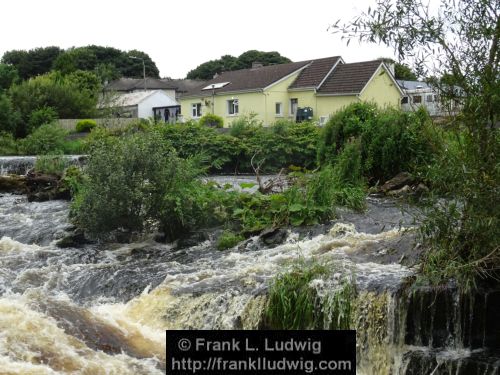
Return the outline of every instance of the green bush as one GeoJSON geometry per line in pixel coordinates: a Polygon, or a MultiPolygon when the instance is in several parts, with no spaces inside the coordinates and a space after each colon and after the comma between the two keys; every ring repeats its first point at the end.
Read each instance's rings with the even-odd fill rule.
{"type": "Polygon", "coordinates": [[[444,147],[436,159],[422,175],[433,190],[429,200],[425,218],[421,227],[422,242],[430,249],[423,257],[421,281],[437,284],[446,283],[450,278],[458,281],[458,285],[464,289],[470,289],[481,279],[488,278],[497,280],[500,276],[500,231],[499,191],[500,171],[500,134],[496,132],[496,138],[490,139],[490,143],[479,145],[476,139],[467,133],[460,130],[444,133],[441,140],[444,147]],[[486,160],[481,154],[488,149],[490,157],[486,160]]]}
{"type": "Polygon", "coordinates": [[[51,107],[45,107],[35,110],[29,115],[27,127],[27,132],[32,133],[36,129],[40,127],[41,125],[54,123],[58,118],[57,112],[51,107]]]}
{"type": "Polygon", "coordinates": [[[206,159],[211,171],[228,173],[243,172],[254,172],[250,162],[254,156],[254,165],[263,161],[260,172],[275,172],[292,165],[314,170],[316,166],[316,148],[320,129],[312,123],[305,122],[298,124],[287,122],[280,123],[277,128],[273,127],[265,128],[257,122],[243,118],[236,121],[241,124],[231,130],[234,134],[222,134],[211,128],[205,127],[195,123],[189,123],[176,125],[160,126],[165,138],[174,146],[180,157],[187,157],[202,153],[206,159]]]}
{"type": "Polygon", "coordinates": [[[222,233],[217,242],[216,246],[218,250],[225,250],[231,248],[235,246],[240,242],[244,240],[244,236],[235,233],[227,230],[222,233]]]}
{"type": "Polygon", "coordinates": [[[17,128],[21,121],[19,112],[14,109],[11,99],[7,95],[0,91],[0,132],[9,133],[15,136],[17,128]]]}
{"type": "Polygon", "coordinates": [[[16,155],[17,153],[17,145],[15,140],[12,134],[6,132],[0,131],[0,155],[16,155]]]}
{"type": "Polygon", "coordinates": [[[188,158],[199,154],[203,154],[206,161],[211,170],[219,172],[233,173],[238,169],[239,161],[242,157],[244,146],[241,140],[226,134],[220,134],[214,129],[194,123],[188,123],[184,124],[180,124],[161,126],[161,132],[163,133],[165,140],[171,143],[181,158],[188,158]]]}
{"type": "Polygon", "coordinates": [[[257,115],[254,113],[247,115],[242,115],[236,119],[231,122],[230,129],[230,135],[237,138],[244,138],[252,134],[256,130],[262,127],[262,121],[257,120],[257,115]]]}
{"type": "Polygon", "coordinates": [[[39,173],[50,174],[60,176],[62,176],[68,164],[67,160],[65,159],[63,155],[41,155],[37,157],[34,167],[34,170],[39,173]]]}
{"type": "Polygon", "coordinates": [[[65,145],[65,139],[68,133],[68,132],[56,124],[45,124],[36,129],[29,135],[26,138],[19,140],[19,147],[22,153],[28,155],[59,154],[64,153],[65,145]]]}
{"type": "Polygon", "coordinates": [[[200,118],[199,123],[202,126],[208,126],[214,128],[222,128],[224,122],[222,117],[212,114],[206,114],[200,118]]]}
{"type": "Polygon", "coordinates": [[[320,165],[332,163],[340,152],[346,142],[353,138],[359,137],[362,133],[365,126],[372,123],[376,118],[378,110],[374,104],[361,102],[352,104],[337,112],[329,119],[322,131],[318,149],[318,161],[320,165]]]}
{"type": "Polygon", "coordinates": [[[220,206],[219,193],[215,189],[202,183],[198,178],[202,171],[199,167],[199,160],[192,158],[184,160],[177,156],[159,131],[152,131],[130,133],[117,137],[104,134],[95,138],[88,146],[88,160],[85,170],[84,182],[75,198],[72,210],[74,222],[91,236],[98,238],[106,238],[111,231],[119,230],[127,233],[140,232],[153,229],[157,224],[169,240],[184,236],[192,229],[211,224],[224,210],[220,206]]]}
{"type": "Polygon", "coordinates": [[[97,126],[96,121],[91,119],[85,119],[77,122],[76,127],[76,131],[79,132],[89,132],[94,128],[97,126]]]}
{"type": "Polygon", "coordinates": [[[318,161],[320,165],[335,164],[343,149],[356,140],[360,140],[361,158],[361,168],[363,176],[372,183],[382,182],[403,171],[410,172],[415,172],[421,167],[431,162],[439,146],[429,125],[430,119],[425,111],[421,110],[414,113],[391,109],[378,110],[375,105],[367,103],[355,103],[336,113],[328,122],[321,135],[318,151],[318,161]]]}
{"type": "Polygon", "coordinates": [[[83,118],[93,116],[96,111],[97,97],[96,93],[91,93],[82,87],[68,76],[63,76],[57,72],[53,72],[32,78],[17,85],[13,85],[9,90],[9,94],[12,101],[13,108],[19,113],[22,121],[18,122],[15,132],[17,137],[25,137],[29,132],[28,126],[30,117],[33,112],[41,108],[48,107],[52,108],[57,114],[58,118],[83,118]]]}

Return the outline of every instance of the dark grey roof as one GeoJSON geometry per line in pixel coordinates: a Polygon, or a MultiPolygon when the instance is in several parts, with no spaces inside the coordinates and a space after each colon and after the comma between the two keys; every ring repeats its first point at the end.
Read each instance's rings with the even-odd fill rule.
{"type": "Polygon", "coordinates": [[[313,87],[317,88],[336,63],[341,59],[339,55],[332,57],[317,59],[311,61],[311,64],[301,71],[296,80],[292,84],[289,88],[293,89],[297,89],[309,87],[313,87]]]}
{"type": "Polygon", "coordinates": [[[321,94],[356,94],[361,92],[375,72],[382,63],[380,60],[369,61],[346,64],[338,64],[331,75],[327,79],[317,92],[321,94]]]}
{"type": "Polygon", "coordinates": [[[184,96],[199,96],[212,95],[212,90],[201,90],[205,87],[219,83],[229,82],[229,84],[214,90],[217,93],[240,91],[255,90],[262,89],[303,67],[307,66],[312,61],[309,61],[272,65],[256,68],[245,69],[234,71],[223,72],[215,78],[206,82],[199,86],[187,92],[184,96]]]}
{"type": "Polygon", "coordinates": [[[161,80],[170,84],[175,87],[177,93],[185,93],[198,87],[204,84],[206,81],[202,80],[184,79],[174,79],[166,78],[168,79],[163,79],[161,80]]]}
{"type": "MultiPolygon", "coordinates": [[[[130,78],[121,78],[111,82],[105,87],[105,90],[112,91],[123,91],[127,92],[144,89],[144,79],[130,78]]],[[[160,79],[146,77],[146,90],[159,90],[176,89],[176,86],[169,81],[160,79]]]]}

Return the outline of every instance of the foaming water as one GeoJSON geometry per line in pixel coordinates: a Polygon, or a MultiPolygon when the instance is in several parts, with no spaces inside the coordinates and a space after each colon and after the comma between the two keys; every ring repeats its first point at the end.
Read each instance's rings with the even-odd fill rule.
{"type": "MultiPolygon", "coordinates": [[[[298,261],[316,261],[332,270],[330,278],[311,282],[321,298],[328,299],[346,275],[356,284],[357,293],[353,305],[352,327],[358,330],[359,374],[397,373],[392,369],[415,368],[417,359],[431,354],[405,346],[404,326],[405,309],[400,306],[405,303],[398,295],[402,285],[415,271],[391,258],[393,250],[407,245],[414,236],[412,220],[387,201],[368,202],[369,208],[364,216],[342,211],[338,220],[321,231],[312,233],[288,232],[285,242],[272,247],[266,246],[256,237],[228,251],[217,251],[211,239],[188,248],[179,248],[172,244],[160,244],[150,240],[126,244],[87,245],[83,248],[58,248],[53,244],[69,227],[67,202],[28,203],[23,197],[4,195],[0,199],[0,374],[148,374],[163,373],[165,353],[164,329],[257,329],[261,327],[270,281],[298,261]],[[403,349],[415,352],[411,365],[403,349]]],[[[443,351],[438,358],[441,362],[454,359],[443,351]]],[[[459,356],[468,356],[468,352],[451,352],[459,356]]]]}

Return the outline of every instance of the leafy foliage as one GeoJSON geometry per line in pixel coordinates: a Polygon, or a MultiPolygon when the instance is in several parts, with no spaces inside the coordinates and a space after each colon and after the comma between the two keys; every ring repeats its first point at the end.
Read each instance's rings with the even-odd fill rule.
{"type": "Polygon", "coordinates": [[[423,265],[424,277],[433,283],[440,283],[452,278],[458,279],[463,288],[471,287],[481,277],[498,279],[500,266],[500,250],[498,233],[499,213],[498,209],[499,147],[498,123],[500,114],[500,26],[500,6],[499,2],[466,0],[455,2],[442,1],[440,7],[431,12],[428,4],[420,0],[378,1],[376,8],[343,25],[336,24],[331,27],[349,39],[356,38],[362,41],[381,42],[394,48],[400,58],[411,62],[420,76],[445,77],[434,82],[443,100],[458,103],[460,112],[449,120],[449,127],[457,144],[447,144],[428,173],[429,182],[443,194],[453,198],[443,201],[433,199],[422,231],[424,243],[429,246],[423,265]]]}
{"type": "Polygon", "coordinates": [[[87,90],[82,90],[82,87],[70,79],[61,76],[55,73],[50,73],[13,86],[9,91],[10,96],[15,110],[19,112],[22,120],[18,125],[15,132],[18,137],[22,137],[29,133],[26,126],[32,113],[40,108],[51,107],[57,114],[58,118],[79,118],[92,117],[95,111],[97,99],[97,95],[90,95],[87,90]]]}
{"type": "Polygon", "coordinates": [[[18,151],[17,150],[17,145],[15,140],[11,133],[4,132],[0,131],[0,155],[16,155],[18,151]]]}
{"type": "Polygon", "coordinates": [[[13,50],[5,52],[2,58],[2,63],[12,65],[17,71],[21,79],[25,80],[38,75],[42,75],[51,71],[54,61],[63,52],[59,47],[51,46],[49,47],[43,47],[30,50],[13,50]]]}
{"type": "Polygon", "coordinates": [[[355,103],[336,113],[328,122],[323,130],[318,151],[318,159],[320,164],[335,164],[343,149],[354,140],[358,138],[361,152],[361,169],[363,176],[373,182],[384,181],[403,171],[415,171],[420,166],[430,162],[434,158],[437,146],[429,126],[429,118],[423,110],[415,113],[411,112],[407,113],[391,109],[378,110],[374,105],[367,103],[355,103]]]}
{"type": "Polygon", "coordinates": [[[84,120],[79,120],[76,125],[76,131],[79,132],[89,132],[94,128],[97,126],[96,121],[91,119],[82,119],[84,120]]]}
{"type": "Polygon", "coordinates": [[[315,262],[309,263],[299,261],[292,265],[291,270],[281,274],[276,277],[270,287],[268,304],[265,313],[267,324],[274,329],[296,330],[301,329],[350,329],[353,309],[353,304],[356,292],[351,280],[345,278],[340,281],[340,285],[322,298],[318,297],[317,290],[312,286],[313,280],[324,280],[329,277],[330,271],[325,265],[321,265],[315,262]]]}
{"type": "Polygon", "coordinates": [[[168,239],[176,239],[188,233],[191,229],[206,225],[216,217],[211,208],[219,201],[213,197],[214,189],[204,184],[197,178],[201,171],[198,166],[199,161],[193,158],[185,160],[180,159],[157,131],[129,133],[120,137],[107,136],[95,137],[89,147],[89,156],[85,181],[78,193],[73,204],[73,220],[90,235],[99,238],[107,238],[111,231],[121,231],[127,233],[140,232],[150,229],[157,222],[168,239]]]}
{"type": "Polygon", "coordinates": [[[11,134],[15,134],[17,128],[21,120],[20,115],[14,108],[11,99],[6,95],[0,92],[0,132],[10,133],[11,134]]]}
{"type": "Polygon", "coordinates": [[[18,141],[19,147],[22,153],[29,155],[58,154],[64,153],[66,143],[65,139],[67,135],[67,131],[55,124],[43,124],[25,138],[18,141]]]}
{"type": "Polygon", "coordinates": [[[78,70],[91,71],[98,71],[101,83],[108,79],[114,79],[122,76],[136,78],[142,78],[143,74],[142,61],[129,58],[132,56],[144,59],[147,77],[159,78],[159,70],[148,54],[137,50],[133,50],[126,52],[115,48],[90,45],[91,46],[72,48],[65,51],[54,61],[54,68],[64,74],[68,74],[78,70]]]}
{"type": "Polygon", "coordinates": [[[281,275],[276,278],[270,288],[268,306],[265,314],[268,321],[272,328],[290,330],[321,328],[316,325],[318,318],[314,315],[318,313],[315,302],[317,297],[314,289],[309,286],[310,282],[314,280],[322,277],[327,273],[327,269],[323,266],[315,263],[311,265],[300,264],[291,269],[292,270],[281,275]]]}
{"type": "Polygon", "coordinates": [[[62,155],[41,155],[37,157],[34,167],[35,171],[40,173],[56,175],[59,176],[63,175],[68,163],[67,162],[62,155]]]}
{"type": "Polygon", "coordinates": [[[19,78],[18,72],[14,66],[6,64],[0,64],[0,93],[3,91],[8,90],[13,84],[18,82],[19,78]]]}
{"type": "Polygon", "coordinates": [[[58,118],[56,111],[51,107],[43,107],[33,111],[29,116],[28,120],[27,129],[26,129],[28,133],[32,133],[36,129],[42,125],[54,123],[58,118]]]}
{"type": "Polygon", "coordinates": [[[394,75],[395,79],[400,80],[416,81],[418,79],[417,75],[413,72],[409,66],[403,63],[400,63],[393,60],[389,58],[383,58],[380,60],[382,60],[386,63],[390,64],[394,64],[394,75]]]}
{"type": "Polygon", "coordinates": [[[186,79],[197,79],[208,80],[213,78],[215,74],[219,74],[225,71],[230,71],[242,69],[251,68],[253,62],[261,62],[264,66],[272,64],[282,64],[292,62],[287,58],[282,56],[277,52],[265,52],[254,50],[250,50],[243,53],[237,58],[230,55],[225,55],[216,60],[211,60],[200,65],[194,69],[188,72],[186,79]]]}
{"type": "Polygon", "coordinates": [[[224,121],[223,121],[222,117],[212,114],[206,114],[200,118],[199,123],[202,126],[207,126],[215,128],[222,128],[223,126],[224,121]]]}
{"type": "Polygon", "coordinates": [[[221,234],[221,235],[218,240],[216,245],[218,250],[225,250],[233,247],[239,243],[240,242],[244,240],[244,237],[231,231],[227,230],[221,234]]]}

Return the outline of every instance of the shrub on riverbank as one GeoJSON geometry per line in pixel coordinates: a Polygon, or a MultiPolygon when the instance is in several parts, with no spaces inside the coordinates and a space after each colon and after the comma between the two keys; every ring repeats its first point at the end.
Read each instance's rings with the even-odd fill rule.
{"type": "Polygon", "coordinates": [[[64,153],[65,143],[65,139],[68,133],[68,132],[60,127],[56,124],[44,124],[37,128],[29,135],[25,138],[18,141],[21,152],[26,155],[32,155],[55,154],[64,153]]]}
{"type": "Polygon", "coordinates": [[[220,133],[214,129],[190,122],[185,124],[170,125],[166,124],[160,126],[166,140],[170,142],[177,151],[179,156],[185,158],[203,152],[212,172],[225,173],[254,173],[251,163],[252,157],[254,157],[254,165],[261,164],[261,172],[275,172],[293,165],[311,169],[315,168],[316,147],[319,133],[319,128],[312,123],[302,123],[298,124],[284,121],[271,128],[266,128],[251,118],[244,117],[235,122],[229,133],[220,133]]]}
{"type": "Polygon", "coordinates": [[[438,145],[430,125],[430,118],[423,109],[416,112],[403,112],[399,110],[389,109],[380,110],[375,105],[368,103],[355,103],[336,113],[328,122],[321,135],[318,150],[318,161],[320,165],[331,164],[335,165],[339,156],[347,145],[354,140],[360,140],[362,174],[372,183],[385,181],[402,171],[413,172],[423,165],[430,163],[434,158],[438,145]]]}
{"type": "Polygon", "coordinates": [[[359,209],[363,207],[364,197],[362,186],[344,184],[335,168],[327,167],[317,173],[307,174],[295,173],[292,186],[284,192],[269,195],[229,192],[204,183],[198,177],[203,174],[203,157],[180,158],[165,139],[164,129],[153,128],[142,131],[133,131],[118,138],[100,129],[89,138],[87,146],[89,155],[82,187],[78,189],[73,206],[74,222],[92,236],[104,238],[109,231],[118,230],[130,233],[159,228],[170,240],[184,236],[194,229],[222,224],[246,235],[253,234],[270,227],[310,225],[334,218],[336,205],[342,204],[359,209]]]}

